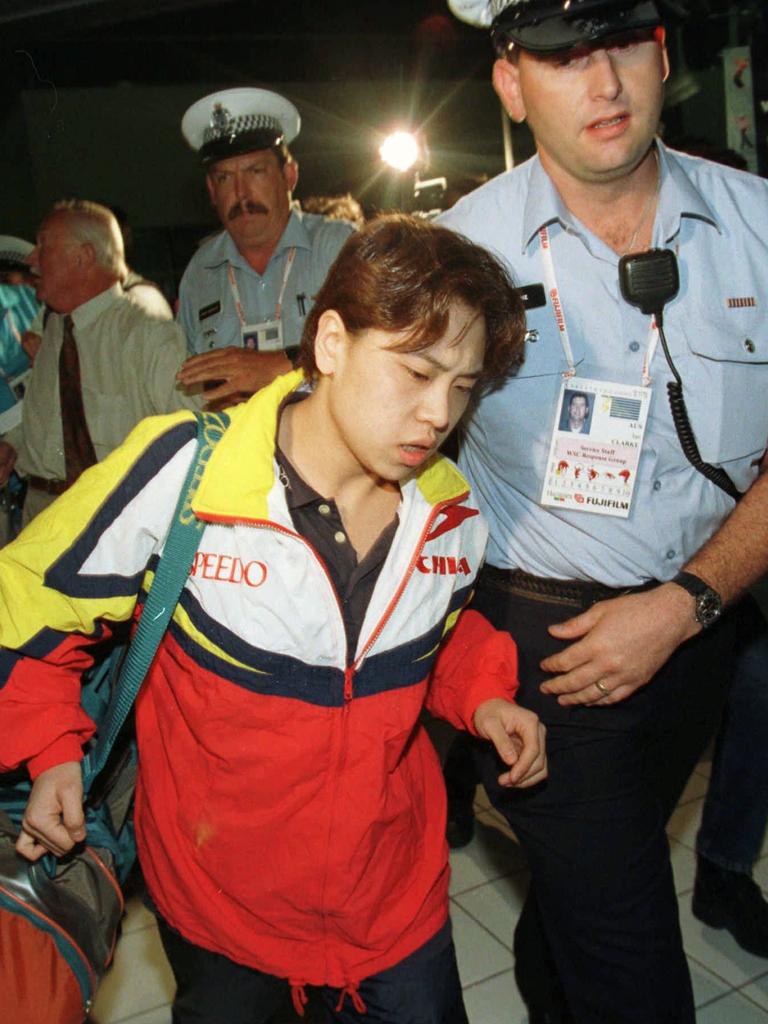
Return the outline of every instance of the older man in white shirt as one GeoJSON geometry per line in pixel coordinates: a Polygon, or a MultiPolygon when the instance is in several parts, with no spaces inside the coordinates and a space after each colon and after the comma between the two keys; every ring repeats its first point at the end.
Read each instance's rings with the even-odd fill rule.
{"type": "Polygon", "coordinates": [[[111,452],[143,417],[198,405],[198,399],[182,392],[175,379],[187,348],[179,325],[153,317],[127,298],[120,283],[126,272],[122,237],[115,218],[105,207],[82,200],[57,203],[43,221],[29,262],[38,275],[36,294],[52,311],[45,324],[42,343],[26,388],[21,424],[0,441],[0,486],[14,468],[27,479],[28,489],[23,516],[24,525],[70,486],[82,471],[111,452]]]}

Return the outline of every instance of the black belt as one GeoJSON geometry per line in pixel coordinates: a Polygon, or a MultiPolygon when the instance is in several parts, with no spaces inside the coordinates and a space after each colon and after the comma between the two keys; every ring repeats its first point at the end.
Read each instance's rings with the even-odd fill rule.
{"type": "Polygon", "coordinates": [[[621,588],[613,588],[595,582],[538,577],[527,573],[519,569],[502,569],[486,563],[480,573],[480,583],[487,582],[498,588],[514,594],[532,599],[570,604],[581,607],[627,594],[649,590],[659,585],[659,581],[652,580],[640,585],[621,588]]]}
{"type": "Polygon", "coordinates": [[[70,485],[64,481],[39,477],[34,475],[27,476],[28,486],[34,489],[54,496],[58,496],[64,493],[70,485]]]}

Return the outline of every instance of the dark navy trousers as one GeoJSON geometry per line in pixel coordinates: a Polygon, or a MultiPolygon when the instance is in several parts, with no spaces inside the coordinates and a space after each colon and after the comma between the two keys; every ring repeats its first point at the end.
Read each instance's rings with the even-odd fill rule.
{"type": "Polygon", "coordinates": [[[516,792],[500,788],[495,780],[502,768],[489,744],[474,745],[480,776],[495,807],[504,814],[523,846],[531,868],[532,886],[515,934],[516,976],[527,1005],[543,1019],[590,1024],[693,1024],[695,1018],[690,978],[683,950],[665,825],[706,743],[715,730],[726,694],[733,637],[733,615],[725,615],[715,627],[683,645],[650,683],[624,702],[604,707],[564,707],[538,689],[545,676],[538,662],[563,647],[546,629],[584,610],[574,600],[520,597],[496,576],[481,576],[473,607],[516,639],[520,662],[519,703],[536,711],[547,726],[549,779],[533,789],[516,792]]]}
{"type": "Polygon", "coordinates": [[[758,605],[750,598],[742,602],[738,626],[738,638],[730,692],[718,733],[709,786],[696,845],[699,853],[725,870],[749,874],[760,854],[768,820],[768,625],[758,605]]]}

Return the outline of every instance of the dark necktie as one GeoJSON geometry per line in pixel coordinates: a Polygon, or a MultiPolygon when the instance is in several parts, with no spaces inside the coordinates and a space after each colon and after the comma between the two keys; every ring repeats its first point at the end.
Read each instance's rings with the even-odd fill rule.
{"type": "Polygon", "coordinates": [[[78,478],[83,471],[96,462],[96,458],[85,415],[82,394],[79,357],[74,335],[72,318],[68,314],[64,319],[63,343],[60,354],[59,367],[59,382],[66,476],[66,482],[69,486],[78,478]]]}

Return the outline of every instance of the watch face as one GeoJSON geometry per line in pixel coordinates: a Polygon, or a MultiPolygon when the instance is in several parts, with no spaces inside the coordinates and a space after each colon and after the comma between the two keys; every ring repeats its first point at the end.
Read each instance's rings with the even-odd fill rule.
{"type": "Polygon", "coordinates": [[[722,609],[722,602],[719,596],[713,591],[709,589],[697,597],[696,604],[696,618],[702,626],[706,627],[714,623],[720,616],[722,609]]]}

